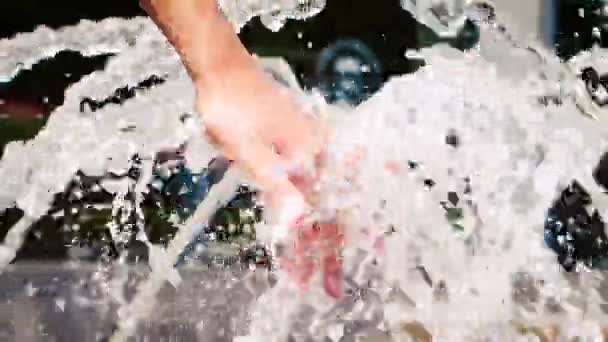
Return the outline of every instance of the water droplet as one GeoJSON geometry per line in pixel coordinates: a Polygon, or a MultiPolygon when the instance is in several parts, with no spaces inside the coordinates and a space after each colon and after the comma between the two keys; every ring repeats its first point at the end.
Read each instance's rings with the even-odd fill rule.
{"type": "Polygon", "coordinates": [[[29,297],[31,297],[35,295],[38,291],[38,290],[33,284],[31,281],[28,281],[25,286],[24,291],[25,289],[25,294],[29,297]]]}
{"type": "Polygon", "coordinates": [[[63,298],[57,298],[55,301],[56,306],[63,312],[65,311],[66,300],[63,298]]]}
{"type": "Polygon", "coordinates": [[[445,138],[445,142],[446,144],[455,148],[459,147],[460,143],[460,139],[455,130],[450,130],[446,136],[445,138]]]}

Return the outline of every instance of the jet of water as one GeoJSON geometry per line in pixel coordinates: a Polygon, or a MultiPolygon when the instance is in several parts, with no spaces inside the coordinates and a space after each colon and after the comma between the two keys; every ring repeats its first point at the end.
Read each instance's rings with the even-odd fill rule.
{"type": "MultiPolygon", "coordinates": [[[[330,145],[327,174],[321,184],[324,212],[339,212],[346,229],[345,278],[351,295],[339,303],[331,302],[316,286],[306,293],[298,292],[284,276],[251,307],[251,337],[282,342],[289,336],[337,339],[382,330],[397,336],[418,323],[437,339],[464,340],[487,337],[517,340],[521,335],[509,322],[545,325],[559,318],[564,335],[597,336],[604,315],[600,299],[602,275],[581,272],[578,284],[561,274],[553,254],[543,246],[542,220],[548,206],[563,186],[575,179],[591,188],[595,185],[591,172],[608,141],[607,128],[583,117],[567,97],[560,106],[543,106],[537,102],[555,80],[527,73],[510,79],[498,75],[510,59],[496,60],[494,65],[474,50],[451,61],[436,56],[416,74],[392,78],[377,95],[334,122],[335,134],[330,145]],[[363,157],[349,180],[336,177],[342,157],[360,149],[363,157]],[[470,227],[459,229],[445,218],[447,203],[471,213],[470,227]],[[384,241],[384,254],[378,254],[376,241],[384,241]],[[559,310],[548,310],[556,302],[559,310]]],[[[47,211],[53,194],[61,190],[78,169],[101,175],[105,170],[126,168],[132,154],[149,157],[161,149],[189,142],[189,156],[205,165],[215,151],[201,138],[197,116],[183,123],[179,114],[192,111],[192,87],[175,53],[147,19],[107,20],[98,25],[88,22],[54,33],[45,28],[0,43],[0,51],[11,51],[11,55],[0,63],[0,75],[13,76],[18,60],[28,65],[50,52],[31,48],[49,38],[60,46],[91,53],[92,49],[119,53],[102,72],[95,73],[68,89],[65,104],[54,113],[45,128],[30,142],[9,144],[0,165],[0,177],[9,181],[0,185],[0,204],[4,207],[17,203],[27,216],[11,229],[2,247],[1,267],[13,259],[30,224],[47,211]],[[135,84],[148,74],[167,75],[166,83],[122,105],[109,105],[93,113],[80,113],[81,97],[103,98],[121,83],[135,84]]],[[[133,300],[122,312],[125,318],[116,338],[128,335],[154,302],[153,295],[168,278],[177,254],[191,236],[185,227],[168,249],[151,257],[152,273],[133,300]]],[[[206,220],[217,203],[203,204],[191,220],[206,220]]],[[[513,46],[496,51],[492,57],[514,55],[522,49],[513,46]]],[[[235,185],[229,176],[225,184],[227,193],[235,185]]]]}

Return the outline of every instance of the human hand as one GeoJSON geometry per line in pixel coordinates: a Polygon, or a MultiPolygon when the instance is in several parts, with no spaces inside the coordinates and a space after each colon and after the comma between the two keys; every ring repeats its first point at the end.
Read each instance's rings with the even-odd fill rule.
{"type": "Polygon", "coordinates": [[[327,136],[323,121],[298,103],[292,94],[280,86],[259,67],[254,57],[250,55],[240,42],[231,24],[221,15],[214,0],[142,0],[142,5],[172,44],[180,56],[194,83],[196,94],[196,108],[203,118],[206,133],[214,143],[221,147],[225,155],[251,176],[263,194],[265,206],[276,220],[275,224],[278,235],[295,237],[294,257],[286,264],[294,278],[305,286],[314,270],[315,259],[322,258],[324,284],[328,293],[337,298],[342,293],[337,284],[340,278],[338,253],[341,242],[339,231],[335,226],[319,230],[319,226],[301,227],[298,220],[315,205],[315,184],[327,136]]]}
{"type": "Polygon", "coordinates": [[[277,225],[290,226],[313,205],[313,188],[326,136],[322,121],[311,111],[298,103],[293,93],[282,87],[255,64],[246,64],[208,70],[205,82],[197,87],[197,99],[196,108],[202,115],[206,133],[212,142],[221,147],[226,157],[234,161],[240,168],[248,173],[262,191],[265,205],[277,220],[277,225]]]}
{"type": "Polygon", "coordinates": [[[281,242],[293,241],[293,245],[288,247],[288,256],[277,257],[279,262],[302,288],[307,288],[318,264],[322,272],[323,284],[326,293],[338,299],[342,295],[340,253],[343,239],[340,227],[335,222],[306,224],[299,221],[316,202],[317,194],[315,189],[326,136],[323,121],[298,104],[291,93],[287,92],[258,69],[242,68],[236,71],[223,71],[228,82],[219,82],[212,86],[206,85],[206,93],[199,92],[197,108],[202,113],[208,134],[214,142],[221,146],[227,157],[236,161],[239,166],[250,173],[263,193],[265,203],[274,216],[279,216],[274,229],[287,229],[281,242]]]}

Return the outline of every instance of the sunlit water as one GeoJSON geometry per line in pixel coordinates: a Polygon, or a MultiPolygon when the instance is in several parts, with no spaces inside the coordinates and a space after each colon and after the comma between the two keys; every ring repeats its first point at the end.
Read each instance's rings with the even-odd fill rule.
{"type": "MultiPolygon", "coordinates": [[[[338,303],[329,299],[318,285],[303,294],[278,270],[278,282],[251,304],[244,341],[284,341],[291,338],[352,341],[355,337],[390,332],[394,341],[404,341],[414,335],[413,322],[421,325],[439,341],[529,340],[516,329],[518,321],[530,326],[560,325],[563,337],[598,337],[605,319],[601,306],[602,274],[584,271],[575,277],[565,275],[556,262],[556,256],[543,245],[543,221],[546,209],[561,189],[575,178],[597,193],[591,172],[606,147],[608,132],[601,124],[581,116],[568,96],[562,106],[540,106],[536,97],[573,89],[556,87],[557,66],[549,59],[544,79],[536,72],[515,74],[513,63],[505,62],[504,55],[520,56],[540,71],[536,57],[504,40],[490,27],[485,27],[483,40],[501,49],[502,54],[488,48],[467,53],[452,53],[449,59],[431,53],[430,65],[411,75],[391,79],[378,94],[355,109],[329,111],[335,127],[330,149],[330,162],[322,185],[324,213],[339,210],[347,228],[347,245],[344,255],[346,287],[353,295],[338,303]],[[448,200],[448,192],[454,192],[471,215],[464,231],[457,231],[447,220],[440,202],[448,200]],[[350,184],[333,176],[341,160],[357,149],[365,154],[350,184]],[[378,254],[373,246],[378,237],[384,237],[385,252],[378,254]]],[[[0,208],[16,204],[26,212],[23,220],[15,225],[0,248],[0,265],[5,266],[14,258],[29,224],[48,211],[53,194],[60,192],[78,169],[92,176],[127,168],[134,153],[149,161],[156,152],[188,142],[186,157],[193,168],[203,168],[216,151],[203,139],[197,114],[183,119],[183,113],[192,113],[193,90],[178,57],[147,19],[111,20],[98,23],[86,22],[56,31],[44,28],[0,42],[0,75],[9,79],[17,70],[67,48],[87,53],[118,52],[103,71],[86,77],[67,91],[65,104],[53,113],[46,126],[32,141],[9,143],[0,164],[0,208]],[[113,104],[93,113],[79,113],[81,97],[102,98],[123,84],[134,84],[151,74],[167,76],[167,82],[119,106],[113,104]]],[[[121,328],[128,330],[147,315],[155,299],[151,295],[130,306],[123,295],[115,295],[123,310],[121,328]]],[[[172,259],[158,249],[151,258],[153,288],[168,279],[179,289],[179,279],[169,277],[172,259]]],[[[118,200],[127,185],[113,184],[118,200]]],[[[138,190],[141,194],[150,177],[141,177],[138,190]]]]}

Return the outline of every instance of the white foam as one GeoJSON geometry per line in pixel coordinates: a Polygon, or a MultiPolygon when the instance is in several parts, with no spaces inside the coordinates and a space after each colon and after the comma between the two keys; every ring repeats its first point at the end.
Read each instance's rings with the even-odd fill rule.
{"type": "MultiPolygon", "coordinates": [[[[571,287],[560,272],[555,257],[543,244],[543,219],[547,208],[558,191],[575,177],[594,192],[595,186],[590,173],[607,146],[608,134],[607,129],[580,115],[572,102],[553,108],[541,107],[535,99],[544,92],[533,75],[518,82],[497,77],[493,66],[473,53],[458,60],[435,58],[431,65],[412,75],[392,78],[381,91],[338,124],[330,152],[333,162],[327,169],[334,171],[343,159],[360,146],[368,153],[359,168],[355,183],[348,185],[349,194],[327,199],[328,205],[349,213],[348,234],[359,235],[362,228],[375,228],[375,236],[382,235],[391,224],[397,231],[386,238],[386,255],[382,258],[383,280],[375,290],[381,293],[396,285],[416,302],[415,309],[393,304],[384,306],[384,318],[390,327],[414,320],[423,323],[436,339],[465,340],[471,336],[491,336],[498,325],[506,329],[510,320],[519,319],[529,322],[550,321],[552,316],[542,310],[544,302],[555,295],[550,289],[569,289],[564,302],[580,297],[577,305],[563,304],[571,328],[590,324],[597,327],[603,320],[593,283],[596,276],[587,275],[589,288],[571,287]],[[439,202],[447,199],[447,191],[458,191],[462,201],[463,180],[466,176],[471,178],[476,215],[479,222],[471,242],[466,244],[447,222],[439,202]],[[543,282],[534,314],[512,300],[513,279],[521,271],[543,282]],[[436,284],[441,280],[447,285],[448,302],[439,301],[415,268],[422,264],[436,284]],[[453,129],[463,143],[456,149],[445,143],[445,135],[453,129]],[[398,163],[403,169],[396,176],[389,173],[384,166],[388,162],[398,163]],[[425,178],[432,178],[437,184],[429,191],[422,186],[425,178]],[[409,160],[417,161],[422,166],[416,171],[408,171],[409,160]]],[[[278,331],[275,322],[282,321],[281,326],[293,324],[302,319],[298,307],[326,297],[313,291],[293,308],[280,300],[289,287],[284,285],[271,290],[259,301],[252,329],[259,337],[272,335],[280,342],[287,330],[278,331]]],[[[351,239],[347,248],[371,251],[369,239],[351,239]]],[[[324,193],[330,197],[337,193],[336,181],[330,177],[324,193]]],[[[347,258],[346,265],[362,267],[365,263],[347,258]]],[[[328,335],[334,327],[328,323],[318,337],[328,335]]],[[[320,318],[333,306],[318,307],[320,318]]],[[[517,338],[516,330],[510,329],[510,338],[517,338]]]]}
{"type": "Polygon", "coordinates": [[[238,0],[218,0],[220,7],[237,32],[252,18],[256,16],[260,16],[261,22],[272,31],[278,31],[285,23],[287,19],[305,19],[315,15],[321,11],[325,6],[326,0],[248,0],[244,1],[238,0]]]}

